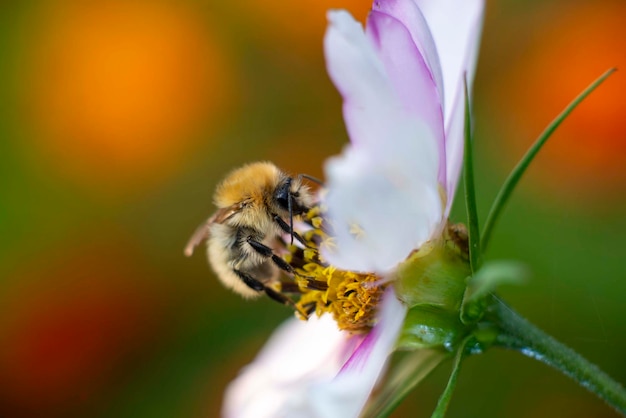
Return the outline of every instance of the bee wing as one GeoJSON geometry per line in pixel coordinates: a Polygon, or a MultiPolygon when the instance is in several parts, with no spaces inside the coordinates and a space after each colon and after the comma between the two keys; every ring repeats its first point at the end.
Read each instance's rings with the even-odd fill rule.
{"type": "Polygon", "coordinates": [[[209,238],[209,232],[210,220],[212,217],[205,222],[198,226],[187,243],[184,250],[184,254],[188,257],[192,255],[196,246],[197,246],[202,242],[209,238]]]}
{"type": "Polygon", "coordinates": [[[199,245],[202,242],[209,238],[210,232],[210,225],[214,223],[222,223],[241,209],[241,205],[237,204],[226,208],[222,208],[217,211],[206,221],[196,228],[184,249],[184,254],[189,257],[193,254],[195,247],[199,245]]]}

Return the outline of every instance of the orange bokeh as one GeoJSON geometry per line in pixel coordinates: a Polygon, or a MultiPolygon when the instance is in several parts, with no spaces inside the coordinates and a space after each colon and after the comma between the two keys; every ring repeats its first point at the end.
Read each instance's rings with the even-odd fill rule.
{"type": "Polygon", "coordinates": [[[253,24],[263,25],[263,34],[281,38],[281,42],[289,43],[291,41],[299,47],[298,52],[308,51],[321,55],[321,41],[327,23],[326,14],[329,9],[348,9],[356,19],[364,22],[372,4],[372,0],[319,0],[275,1],[251,0],[240,6],[249,18],[253,18],[253,24]],[[304,41],[308,46],[316,45],[316,48],[300,49],[304,41]]]}
{"type": "MultiPolygon", "coordinates": [[[[611,66],[626,69],[626,27],[625,23],[626,9],[624,2],[588,3],[569,4],[555,13],[533,32],[534,37],[515,70],[496,82],[501,86],[499,94],[506,92],[509,96],[499,100],[506,102],[511,119],[506,129],[511,130],[513,155],[521,155],[543,128],[579,93],[611,66]]],[[[626,74],[619,70],[584,101],[559,128],[541,153],[531,174],[535,181],[561,196],[565,194],[579,198],[585,196],[609,196],[613,189],[626,187],[626,124],[623,119],[626,112],[626,74]]]]}
{"type": "Polygon", "coordinates": [[[32,33],[24,44],[26,69],[20,76],[27,108],[25,117],[48,160],[71,177],[92,185],[124,189],[163,178],[175,168],[202,132],[204,142],[209,138],[205,130],[216,123],[230,93],[229,75],[225,66],[223,51],[219,51],[214,35],[209,32],[209,23],[188,3],[139,0],[135,1],[110,1],[72,2],[55,3],[37,11],[29,23],[28,31],[32,33]]]}
{"type": "Polygon", "coordinates": [[[35,265],[17,270],[5,277],[10,285],[3,288],[0,339],[4,342],[0,348],[0,415],[9,416],[14,411],[29,411],[28,416],[60,416],[65,411],[79,409],[89,403],[110,380],[124,375],[126,367],[139,353],[153,342],[162,316],[164,295],[154,283],[138,279],[149,275],[152,280],[155,275],[133,266],[127,250],[120,249],[119,239],[106,238],[103,234],[97,234],[105,243],[86,245],[57,254],[42,254],[35,265]]]}

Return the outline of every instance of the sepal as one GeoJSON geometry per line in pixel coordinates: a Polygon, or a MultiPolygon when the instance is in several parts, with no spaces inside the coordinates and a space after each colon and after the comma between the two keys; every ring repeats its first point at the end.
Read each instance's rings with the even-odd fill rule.
{"type": "Polygon", "coordinates": [[[466,279],[470,274],[470,267],[466,254],[462,249],[464,243],[456,244],[448,231],[451,227],[447,227],[443,237],[426,243],[417,251],[410,255],[408,259],[397,268],[395,286],[397,297],[410,308],[421,306],[427,306],[436,307],[444,311],[451,312],[458,311],[461,305],[466,285],[466,279]]]}
{"type": "Polygon", "coordinates": [[[527,267],[523,264],[518,262],[502,260],[503,261],[493,261],[485,263],[481,269],[469,278],[462,303],[460,319],[465,324],[471,324],[480,320],[488,306],[490,295],[500,286],[504,284],[523,284],[529,275],[527,267]]]}

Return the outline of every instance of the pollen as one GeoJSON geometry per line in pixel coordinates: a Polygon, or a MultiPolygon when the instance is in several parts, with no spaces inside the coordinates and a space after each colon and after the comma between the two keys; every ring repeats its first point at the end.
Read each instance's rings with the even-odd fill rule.
{"type": "Polygon", "coordinates": [[[385,286],[380,277],[374,274],[349,271],[339,269],[325,262],[319,251],[321,247],[333,248],[334,243],[328,232],[329,225],[324,218],[324,208],[315,207],[307,213],[304,220],[312,228],[302,234],[306,247],[293,245],[289,247],[289,253],[286,258],[295,270],[295,280],[301,295],[300,299],[296,302],[297,314],[301,319],[308,319],[303,313],[320,316],[325,313],[332,314],[340,329],[355,333],[361,333],[369,331],[374,326],[376,310],[381,299],[385,286]]]}

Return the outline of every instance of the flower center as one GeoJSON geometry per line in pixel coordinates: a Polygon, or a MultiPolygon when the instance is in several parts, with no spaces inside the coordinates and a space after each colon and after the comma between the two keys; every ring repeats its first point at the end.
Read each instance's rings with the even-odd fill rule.
{"type": "Polygon", "coordinates": [[[342,270],[330,265],[324,261],[320,254],[320,247],[334,245],[328,234],[328,226],[323,216],[324,210],[318,206],[310,210],[306,215],[304,221],[312,227],[302,235],[306,248],[294,245],[288,246],[289,253],[285,255],[285,260],[292,265],[295,271],[295,280],[301,296],[296,305],[299,316],[303,319],[307,319],[301,312],[320,316],[325,313],[332,314],[340,329],[355,333],[368,332],[374,324],[376,309],[384,291],[385,286],[379,277],[371,273],[360,273],[342,270]]]}

